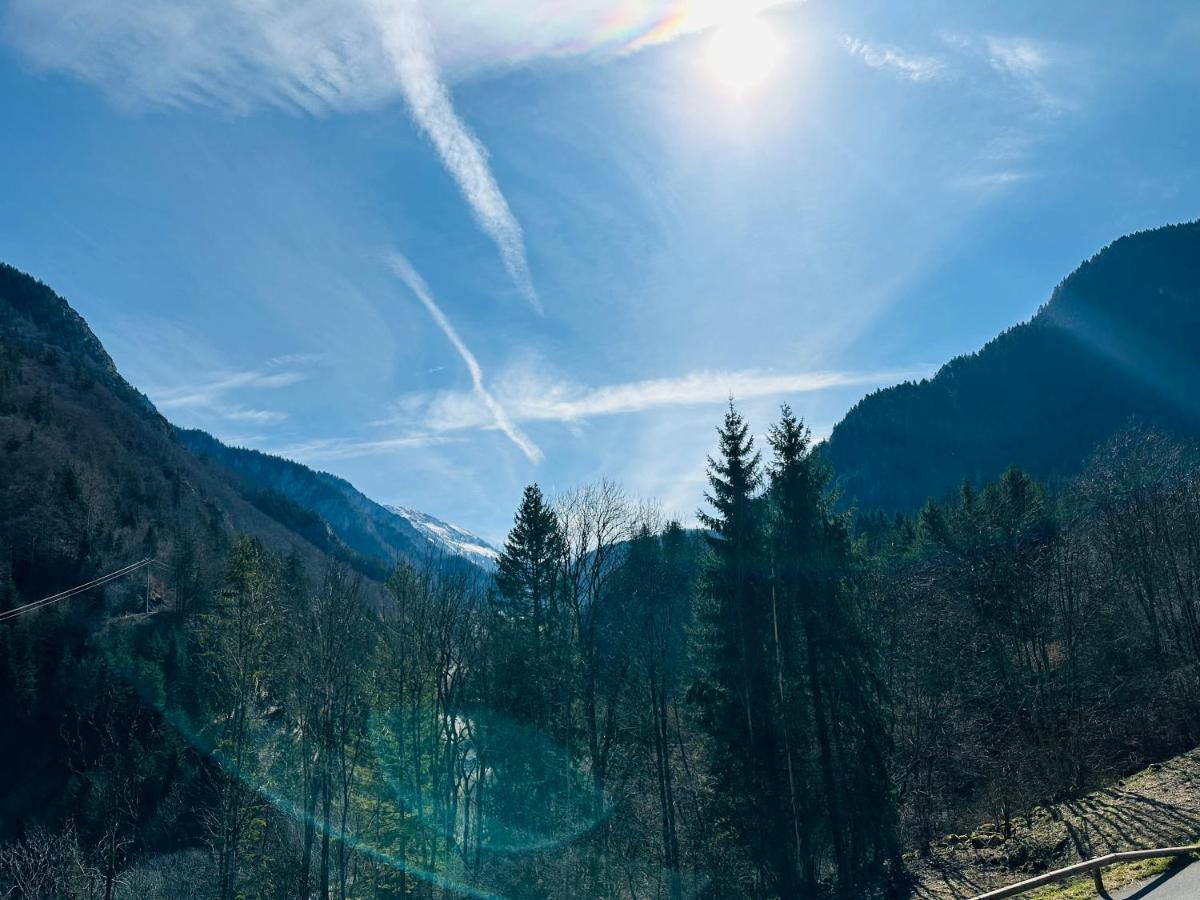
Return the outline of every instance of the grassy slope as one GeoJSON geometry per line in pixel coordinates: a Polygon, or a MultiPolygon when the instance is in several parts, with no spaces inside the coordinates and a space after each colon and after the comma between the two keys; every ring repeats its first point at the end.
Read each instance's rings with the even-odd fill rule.
{"type": "MultiPolygon", "coordinates": [[[[1011,837],[1004,842],[992,827],[984,825],[973,835],[950,836],[935,844],[929,857],[908,860],[915,881],[913,897],[934,899],[965,898],[1077,862],[1116,851],[1188,844],[1200,839],[1200,747],[1162,764],[1156,764],[1108,788],[1051,807],[1034,809],[1029,817],[1017,817],[1011,837]]],[[[1105,882],[1110,889],[1154,874],[1165,869],[1170,861],[1153,861],[1106,869],[1105,882]]],[[[1090,877],[1030,895],[1043,900],[1094,896],[1090,877]]]]}

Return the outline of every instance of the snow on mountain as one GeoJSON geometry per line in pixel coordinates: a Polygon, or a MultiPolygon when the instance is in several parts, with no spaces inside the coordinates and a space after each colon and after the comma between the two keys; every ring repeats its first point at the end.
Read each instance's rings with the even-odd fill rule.
{"type": "Polygon", "coordinates": [[[388,510],[406,521],[433,544],[448,553],[463,557],[490,571],[495,569],[500,552],[481,538],[454,525],[445,522],[423,512],[399,506],[386,506],[388,510]]]}

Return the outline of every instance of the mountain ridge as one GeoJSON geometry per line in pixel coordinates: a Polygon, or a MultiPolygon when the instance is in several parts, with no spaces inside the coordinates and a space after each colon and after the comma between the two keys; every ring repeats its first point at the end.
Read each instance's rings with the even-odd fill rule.
{"type": "Polygon", "coordinates": [[[388,505],[386,508],[405,519],[429,540],[452,554],[463,556],[483,568],[490,571],[496,566],[500,551],[482,538],[458,526],[439,519],[429,514],[399,505],[388,505]]]}
{"type": "MultiPolygon", "coordinates": [[[[296,553],[313,574],[334,559],[347,564],[377,584],[385,581],[398,562],[435,563],[449,551],[409,521],[366,497],[341,478],[254,451],[228,449],[209,435],[172,426],[147,396],[128,382],[82,316],[44,282],[0,262],[0,461],[6,476],[0,486],[0,607],[25,602],[149,554],[171,561],[197,553],[218,560],[238,534],[251,534],[278,553],[296,553]],[[281,472],[276,480],[253,477],[256,467],[281,472]]],[[[477,573],[477,564],[464,555],[462,565],[477,573]]]]}
{"type": "Polygon", "coordinates": [[[312,469],[299,462],[254,449],[228,446],[203,430],[175,428],[178,438],[192,453],[221,467],[253,489],[274,492],[316,515],[331,528],[334,535],[355,553],[390,568],[400,562],[428,563],[443,555],[456,556],[487,570],[487,550],[495,551],[481,538],[429,515],[400,507],[392,508],[373,500],[344,479],[330,473],[312,469]],[[458,535],[457,542],[437,533],[448,528],[458,535]]]}
{"type": "MultiPolygon", "coordinates": [[[[146,397],[125,380],[84,319],[48,286],[8,265],[0,264],[0,463],[6,476],[0,480],[0,606],[32,600],[148,555],[203,572],[199,559],[220,560],[238,534],[252,534],[273,551],[295,554],[314,573],[330,556],[305,537],[247,501],[230,481],[206,469],[178,441],[171,426],[146,397]]],[[[187,590],[203,594],[197,583],[187,590]]]]}
{"type": "Polygon", "coordinates": [[[1041,480],[1073,475],[1098,445],[1134,420],[1184,437],[1200,433],[1200,405],[1192,394],[1200,379],[1200,356],[1195,345],[1200,328],[1200,222],[1188,222],[1130,234],[1114,240],[1063,279],[1033,317],[1002,332],[977,351],[948,360],[930,379],[904,383],[867,394],[846,413],[820,449],[832,469],[843,503],[865,510],[911,511],[930,498],[941,498],[965,479],[980,483],[994,478],[1006,467],[1019,464],[1041,480]]]}

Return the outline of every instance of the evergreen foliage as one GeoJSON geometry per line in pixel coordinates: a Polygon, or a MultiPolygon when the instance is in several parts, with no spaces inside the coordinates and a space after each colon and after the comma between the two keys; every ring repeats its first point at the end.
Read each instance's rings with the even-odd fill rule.
{"type": "MultiPolygon", "coordinates": [[[[897,442],[875,494],[906,511],[840,510],[828,463],[848,489],[875,484],[845,442],[884,400],[868,401],[824,451],[786,405],[759,455],[750,425],[730,402],[709,462],[704,531],[689,531],[606,481],[548,499],[535,484],[526,488],[495,573],[378,553],[396,537],[370,532],[354,497],[325,476],[184,435],[223,461],[203,462],[123,379],[83,322],[46,288],[3,267],[0,289],[0,610],[10,609],[151,554],[166,568],[145,582],[121,583],[0,623],[0,891],[27,897],[655,897],[876,897],[903,888],[900,849],[917,851],[986,819],[999,824],[987,838],[1007,845],[1014,819],[1051,800],[1074,796],[1200,743],[1200,455],[1185,433],[1190,332],[1159,348],[1155,406],[1142,384],[1120,387],[1112,370],[1098,375],[1114,414],[1076,410],[1080,443],[1105,434],[1074,478],[1038,478],[1071,470],[1075,443],[1045,449],[1063,468],[1013,467],[1027,425],[1062,413],[1062,397],[1029,401],[1030,418],[1003,403],[952,452],[990,448],[964,479],[938,450],[897,442]],[[1122,428],[1125,403],[1164,421],[1165,429],[1122,428]]],[[[1069,279],[1034,324],[938,376],[960,386],[987,383],[978,366],[1061,348],[1064,329],[1096,349],[1111,332],[1086,330],[1144,287],[1126,269],[1139,268],[1164,297],[1123,347],[1146,347],[1190,316],[1195,228],[1191,225],[1119,242],[1069,279]]],[[[919,400],[911,409],[941,416],[950,408],[919,400]]],[[[864,433],[891,442],[897,422],[864,433]]],[[[935,396],[937,385],[892,396],[935,396]]],[[[974,429],[975,412],[951,427],[974,429]]]]}
{"type": "Polygon", "coordinates": [[[836,473],[843,500],[865,511],[914,512],[929,498],[944,500],[964,478],[977,483],[994,480],[1009,466],[1018,465],[1040,480],[1066,479],[1081,471],[1095,448],[1136,421],[1186,440],[1200,435],[1200,410],[1193,387],[1200,382],[1195,335],[1200,332],[1200,222],[1170,226],[1123,237],[1088,260],[1062,282],[1030,322],[1010,328],[976,353],[950,360],[933,378],[879,390],[860,400],[835,427],[821,454],[836,473]]]}

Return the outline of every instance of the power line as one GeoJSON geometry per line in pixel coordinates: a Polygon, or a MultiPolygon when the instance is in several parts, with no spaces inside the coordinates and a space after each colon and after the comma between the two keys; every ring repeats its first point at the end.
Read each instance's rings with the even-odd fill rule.
{"type": "Polygon", "coordinates": [[[0,622],[7,621],[29,612],[49,606],[124,577],[143,568],[156,565],[164,568],[168,567],[152,558],[146,558],[137,562],[101,576],[90,581],[61,592],[0,613],[0,622]]]}
{"type": "Polygon", "coordinates": [[[13,609],[0,613],[0,622],[70,598],[93,588],[101,586],[122,577],[146,566],[150,560],[145,559],[64,591],[13,609]]]}

